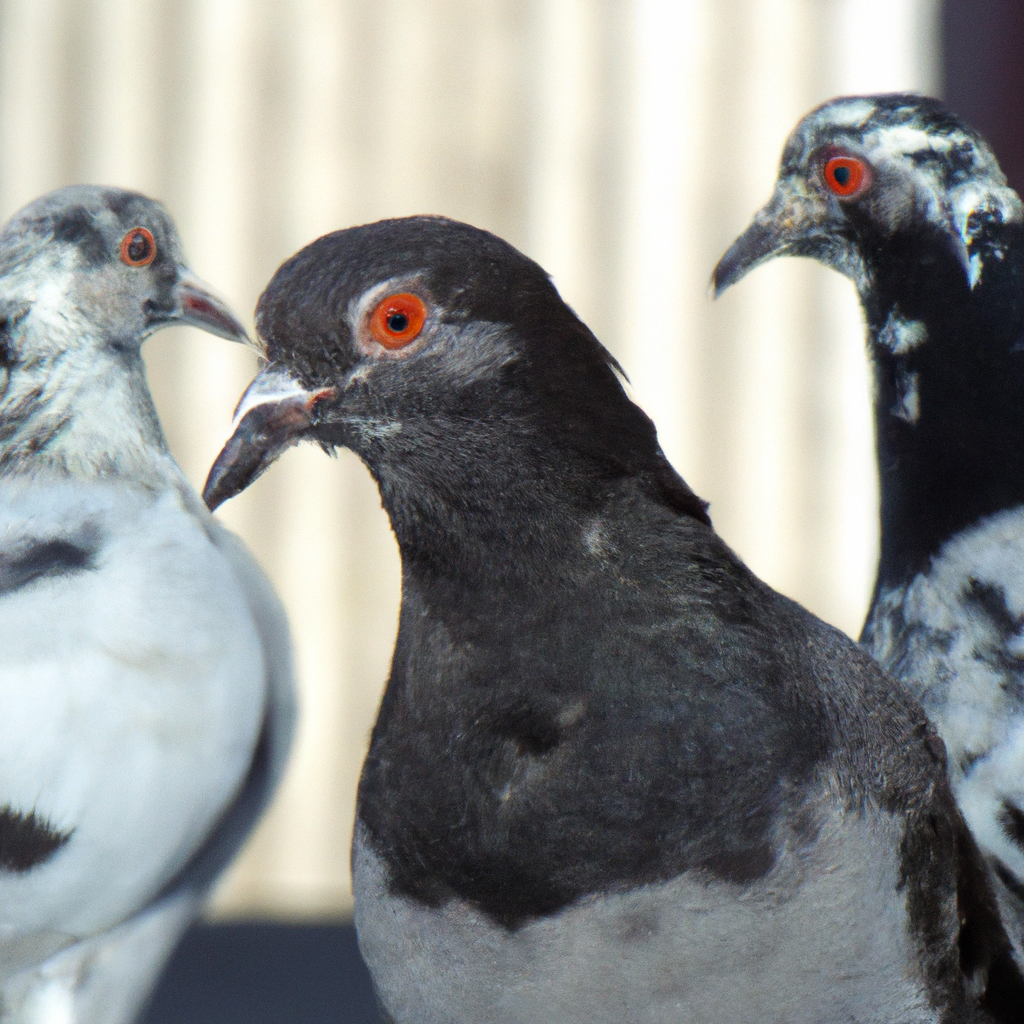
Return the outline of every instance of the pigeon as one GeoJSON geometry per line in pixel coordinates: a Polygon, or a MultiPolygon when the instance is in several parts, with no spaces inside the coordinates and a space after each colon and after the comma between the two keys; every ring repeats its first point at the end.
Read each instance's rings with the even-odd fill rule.
{"type": "Polygon", "coordinates": [[[257,331],[268,361],[239,401],[232,433],[209,474],[203,497],[212,508],[236,494],[297,440],[354,450],[375,477],[402,556],[402,602],[393,663],[359,784],[353,851],[355,927],[386,1018],[393,1024],[600,1024],[1013,1021],[1024,995],[979,857],[946,783],[943,748],[916,701],[897,688],[863,649],[754,577],[713,531],[705,506],[662,455],[653,424],[623,391],[617,363],[564,302],[541,267],[492,234],[448,219],[415,216],[339,231],[316,240],[281,266],[258,302],[257,331]]]}
{"type": "Polygon", "coordinates": [[[874,377],[875,424],[881,499],[881,551],[875,588],[862,639],[870,651],[923,705],[947,746],[950,781],[958,804],[989,864],[1004,918],[1020,962],[1024,964],[1024,448],[1024,209],[985,141],[938,101],[911,94],[834,99],[804,117],[787,142],[774,196],[719,262],[713,281],[719,292],[763,260],[784,254],[812,256],[852,278],[863,305],[874,377]]]}
{"type": "Polygon", "coordinates": [[[186,267],[174,225],[159,203],[131,191],[82,185],[51,192],[22,209],[0,230],[0,1023],[127,1024],[134,1019],[181,932],[200,910],[207,890],[251,829],[281,772],[290,742],[293,714],[288,627],[271,586],[239,540],[216,522],[175,463],[165,442],[148,388],[140,349],[145,338],[169,323],[190,324],[235,341],[247,335],[232,313],[186,267]]]}

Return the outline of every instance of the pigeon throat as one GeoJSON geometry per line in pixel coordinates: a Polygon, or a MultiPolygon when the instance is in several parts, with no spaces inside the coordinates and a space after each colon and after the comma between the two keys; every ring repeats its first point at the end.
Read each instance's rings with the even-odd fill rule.
{"type": "Polygon", "coordinates": [[[591,523],[602,521],[613,532],[630,520],[638,503],[669,521],[682,516],[707,523],[704,505],[674,472],[658,449],[652,425],[638,409],[627,402],[614,424],[596,422],[584,413],[557,426],[535,407],[529,412],[499,408],[464,417],[434,415],[404,420],[384,437],[378,431],[371,442],[349,440],[374,475],[404,559],[411,565],[479,567],[486,581],[494,571],[525,572],[538,569],[542,576],[569,551],[578,548],[591,523]]]}
{"type": "Polygon", "coordinates": [[[496,444],[488,444],[490,431],[482,424],[480,430],[450,446],[426,446],[408,461],[369,460],[404,559],[414,564],[435,563],[461,566],[464,572],[470,564],[511,568],[517,565],[547,564],[581,532],[580,524],[599,515],[625,481],[622,467],[608,466],[602,480],[591,478],[573,455],[554,446],[540,447],[495,437],[496,444]],[[470,550],[481,556],[470,560],[470,550]]]}
{"type": "Polygon", "coordinates": [[[45,473],[57,476],[85,478],[127,476],[156,483],[166,479],[171,460],[146,383],[144,366],[138,354],[68,350],[12,371],[0,405],[0,474],[45,473]]]}

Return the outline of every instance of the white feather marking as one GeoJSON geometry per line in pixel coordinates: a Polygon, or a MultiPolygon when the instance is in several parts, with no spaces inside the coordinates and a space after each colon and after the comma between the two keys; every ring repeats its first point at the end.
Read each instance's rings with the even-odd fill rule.
{"type": "Polygon", "coordinates": [[[595,520],[584,530],[582,538],[584,547],[590,555],[600,559],[606,558],[610,548],[608,535],[604,525],[601,520],[595,520]]]}
{"type": "Polygon", "coordinates": [[[894,309],[889,315],[882,329],[878,335],[878,341],[889,348],[894,355],[904,355],[928,341],[928,333],[925,324],[919,320],[911,320],[903,317],[894,309]]]}
{"type": "Polygon", "coordinates": [[[99,337],[67,298],[73,282],[71,275],[57,273],[53,280],[41,280],[38,265],[2,280],[3,295],[14,302],[31,304],[28,315],[18,321],[15,343],[21,356],[0,399],[0,414],[8,429],[0,449],[3,469],[23,473],[48,473],[84,477],[122,475],[160,488],[180,479],[180,473],[170,458],[146,382],[145,369],[138,349],[112,347],[109,340],[99,337]]]}
{"type": "Polygon", "coordinates": [[[947,745],[950,777],[959,804],[981,848],[1002,861],[1024,882],[1024,851],[1009,839],[999,817],[1005,802],[1024,810],[1024,525],[1024,506],[992,515],[948,541],[924,571],[905,586],[882,593],[868,626],[871,653],[918,697],[947,745]],[[1002,605],[995,618],[991,609],[994,602],[1002,605]]]}
{"type": "Polygon", "coordinates": [[[968,281],[970,289],[973,290],[981,279],[983,267],[983,261],[980,253],[971,254],[968,264],[968,281]]]}
{"type": "Polygon", "coordinates": [[[829,103],[817,115],[811,114],[812,121],[816,117],[818,121],[845,127],[859,127],[867,123],[876,112],[877,108],[876,104],[868,98],[862,97],[851,97],[829,103]]]}
{"type": "Polygon", "coordinates": [[[44,980],[39,986],[32,989],[28,996],[19,1008],[19,1019],[29,1024],[77,1024],[75,1012],[72,983],[62,977],[44,980]]]}
{"type": "MultiPolygon", "coordinates": [[[[1014,190],[1010,188],[991,150],[965,132],[935,135],[920,127],[905,124],[881,126],[865,134],[863,145],[870,162],[876,167],[888,167],[896,170],[901,178],[913,184],[913,203],[898,203],[884,213],[892,230],[913,216],[923,216],[950,234],[967,254],[973,240],[971,224],[993,219],[1004,223],[1024,219],[1024,206],[1014,190]],[[971,169],[965,180],[952,187],[943,163],[955,149],[958,160],[970,155],[971,169]],[[921,161],[920,153],[935,152],[941,158],[936,161],[921,161]]],[[[975,265],[972,254],[965,268],[973,287],[981,277],[981,258],[975,265]]]]}
{"type": "Polygon", "coordinates": [[[896,380],[897,398],[896,403],[890,411],[893,416],[910,424],[915,424],[920,420],[921,409],[919,389],[919,376],[917,372],[900,369],[897,374],[896,380]]]}

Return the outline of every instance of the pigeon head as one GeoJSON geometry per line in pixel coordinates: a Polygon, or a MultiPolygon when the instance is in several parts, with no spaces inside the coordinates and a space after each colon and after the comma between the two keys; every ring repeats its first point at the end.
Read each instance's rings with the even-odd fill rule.
{"type": "Polygon", "coordinates": [[[706,520],[703,505],[664,462],[651,421],[627,398],[616,375],[617,363],[562,300],[544,270],[506,243],[485,231],[439,217],[417,217],[376,223],[323,236],[282,265],[259,301],[255,323],[269,362],[244,395],[236,412],[234,432],[211,471],[204,496],[212,507],[242,490],[290,444],[303,438],[353,449],[376,475],[395,526],[397,507],[412,496],[452,504],[486,497],[507,508],[521,491],[536,495],[587,478],[642,477],[687,511],[706,520]]]}
{"type": "MultiPolygon", "coordinates": [[[[229,310],[186,267],[176,228],[160,204],[140,194],[115,188],[73,186],[47,194],[19,211],[0,231],[0,271],[3,300],[9,304],[23,303],[35,318],[72,316],[85,330],[79,337],[127,348],[137,347],[156,330],[171,323],[190,324],[232,340],[248,340],[245,330],[229,310]]],[[[58,332],[48,336],[54,345],[60,344],[58,332]]],[[[47,339],[41,334],[36,341],[42,346],[47,339]]]]}
{"type": "Polygon", "coordinates": [[[867,329],[867,349],[872,362],[875,430],[881,493],[880,589],[895,587],[924,569],[947,541],[974,523],[1024,501],[1024,471],[1019,442],[1024,433],[1024,293],[1020,287],[1024,260],[1024,208],[982,138],[936,100],[915,96],[891,95],[835,99],[802,118],[786,144],[773,197],[720,260],[712,278],[718,293],[765,260],[782,255],[812,256],[851,277],[858,290],[867,329]]]}
{"type": "Polygon", "coordinates": [[[161,327],[176,323],[193,325],[226,338],[247,342],[245,329],[222,302],[185,265],[176,229],[163,208],[154,201],[131,191],[94,186],[74,186],[49,193],[22,209],[0,230],[0,470],[38,468],[42,463],[72,471],[95,471],[97,459],[109,463],[113,449],[151,443],[163,449],[163,441],[148,392],[140,352],[143,341],[161,327]]]}
{"type": "Polygon", "coordinates": [[[838,98],[809,113],[796,127],[785,145],[774,195],[717,264],[712,280],[717,295],[754,267],[777,255],[813,256],[852,278],[865,301],[877,286],[879,275],[905,261],[893,255],[912,247],[919,261],[923,246],[932,251],[931,260],[953,262],[967,287],[973,289],[980,279],[987,258],[999,259],[1000,227],[1024,220],[1024,208],[983,139],[936,100],[910,94],[838,98]]]}

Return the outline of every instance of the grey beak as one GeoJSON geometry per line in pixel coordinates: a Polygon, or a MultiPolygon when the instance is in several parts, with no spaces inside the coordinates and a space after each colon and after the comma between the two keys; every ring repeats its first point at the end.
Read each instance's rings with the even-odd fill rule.
{"type": "Polygon", "coordinates": [[[174,311],[168,322],[191,325],[224,338],[255,347],[245,328],[222,299],[217,296],[187,269],[182,267],[179,271],[178,279],[173,289],[174,311]]]}
{"type": "Polygon", "coordinates": [[[773,257],[782,253],[793,240],[780,230],[770,221],[763,221],[758,215],[743,234],[739,236],[721,258],[713,271],[712,284],[715,298],[719,297],[724,290],[739,280],[755,267],[773,257]]]}
{"type": "Polygon", "coordinates": [[[335,394],[334,388],[307,389],[282,367],[271,364],[259,373],[244,393],[236,409],[232,434],[217,457],[209,473],[203,492],[204,501],[212,511],[247,487],[270,466],[283,451],[301,439],[315,421],[316,403],[335,394]]]}

